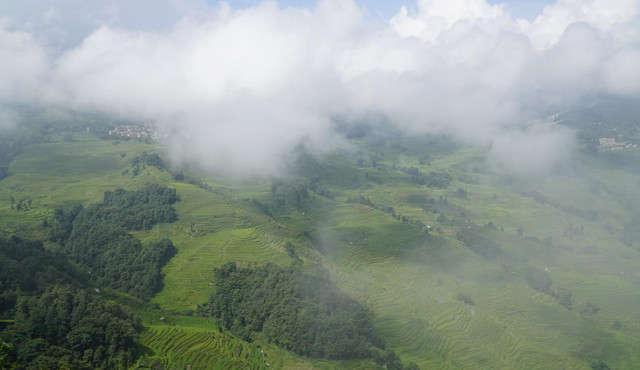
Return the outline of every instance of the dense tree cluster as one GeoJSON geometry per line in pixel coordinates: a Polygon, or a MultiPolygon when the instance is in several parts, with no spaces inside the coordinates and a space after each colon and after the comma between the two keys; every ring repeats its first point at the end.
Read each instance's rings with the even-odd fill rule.
{"type": "Polygon", "coordinates": [[[50,368],[96,369],[127,368],[133,364],[136,356],[136,339],[141,327],[139,322],[115,303],[103,300],[99,294],[87,290],[85,273],[68,262],[68,258],[88,268],[97,282],[145,299],[149,298],[162,287],[161,268],[175,252],[175,248],[167,238],[145,246],[126,231],[152,228],[156,223],[174,221],[177,217],[172,205],[178,200],[175,190],[154,184],[135,192],[120,190],[105,193],[103,202],[86,207],[78,206],[55,210],[55,223],[51,233],[51,239],[62,244],[61,253],[44,249],[42,243],[27,241],[14,237],[0,240],[0,317],[15,320],[0,332],[2,349],[1,360],[3,366],[17,369],[50,368]]]}
{"type": "Polygon", "coordinates": [[[412,182],[429,187],[436,188],[445,188],[449,185],[453,178],[447,173],[435,172],[430,172],[426,174],[419,169],[412,166],[407,168],[400,168],[401,171],[411,176],[412,182]]]}
{"type": "Polygon", "coordinates": [[[169,223],[177,220],[177,214],[172,205],[179,200],[175,190],[167,187],[156,184],[151,184],[140,190],[128,192],[122,189],[118,189],[112,192],[108,191],[104,193],[104,198],[103,202],[89,206],[84,212],[79,214],[80,219],[87,217],[107,221],[130,230],[147,230],[159,223],[169,223]]]}
{"type": "Polygon", "coordinates": [[[121,174],[128,175],[131,171],[131,176],[134,177],[138,175],[148,166],[156,167],[160,170],[163,170],[167,168],[166,164],[162,159],[157,153],[153,153],[149,154],[146,152],[144,152],[140,155],[134,157],[131,161],[131,168],[126,170],[121,174]]]}
{"type": "Polygon", "coordinates": [[[147,300],[162,288],[162,279],[161,268],[177,252],[171,241],[166,239],[144,246],[127,231],[132,230],[150,229],[155,223],[172,222],[178,218],[173,205],[178,199],[175,190],[164,186],[150,185],[138,191],[128,192],[121,189],[105,193],[103,202],[83,208],[75,207],[55,210],[56,222],[50,237],[63,245],[63,250],[72,260],[90,268],[92,275],[102,284],[128,293],[142,299],[147,300]]]}
{"type": "Polygon", "coordinates": [[[455,194],[458,198],[467,199],[468,197],[468,192],[464,188],[458,187],[455,193],[455,194]]]}
{"type": "Polygon", "coordinates": [[[252,332],[263,332],[269,340],[300,355],[329,358],[358,358],[373,357],[383,345],[376,339],[371,319],[367,311],[357,302],[339,291],[322,271],[312,275],[304,272],[297,266],[283,268],[273,264],[243,268],[237,267],[235,263],[229,263],[214,270],[215,292],[201,309],[205,313],[219,319],[224,326],[242,338],[249,340],[252,332]]]}
{"type": "Polygon", "coordinates": [[[453,178],[447,173],[435,172],[429,172],[425,177],[425,184],[427,187],[438,188],[444,188],[448,187],[453,178]]]}
{"type": "Polygon", "coordinates": [[[9,368],[11,364],[10,361],[10,357],[13,350],[13,346],[0,340],[0,369],[2,369],[9,368]]]}
{"type": "Polygon", "coordinates": [[[457,239],[464,243],[467,248],[485,258],[491,261],[505,252],[498,244],[491,240],[483,237],[475,229],[478,227],[469,225],[460,229],[456,236],[457,239]]]}
{"type": "Polygon", "coordinates": [[[144,152],[139,156],[134,157],[131,161],[131,166],[144,165],[153,166],[159,169],[163,169],[166,167],[164,162],[157,153],[153,153],[149,154],[146,152],[144,152]]]}
{"type": "Polygon", "coordinates": [[[552,284],[552,280],[548,273],[544,270],[539,268],[531,267],[527,267],[525,270],[525,277],[528,284],[534,289],[540,292],[550,294],[552,293],[550,289],[552,284]]]}
{"type": "Polygon", "coordinates": [[[41,242],[26,241],[16,237],[5,239],[0,237],[0,317],[12,317],[14,307],[20,292],[37,293],[41,292],[48,287],[58,284],[81,280],[81,274],[75,267],[68,263],[67,259],[61,254],[44,249],[41,242]]]}
{"type": "Polygon", "coordinates": [[[102,300],[99,295],[65,285],[57,285],[36,296],[22,296],[17,301],[15,323],[5,333],[6,340],[14,345],[15,368],[21,369],[46,368],[103,369],[126,368],[132,364],[135,356],[135,342],[141,327],[139,321],[115,303],[102,300]]]}
{"type": "Polygon", "coordinates": [[[413,182],[422,185],[426,185],[426,174],[417,168],[416,168],[412,166],[408,168],[400,168],[401,171],[411,176],[412,183],[413,182]]]}
{"type": "Polygon", "coordinates": [[[59,208],[55,209],[54,216],[56,221],[53,226],[53,228],[50,233],[50,240],[56,242],[63,244],[69,237],[73,228],[73,222],[77,216],[83,209],[82,205],[70,206],[72,207],[59,208]]]}
{"type": "Polygon", "coordinates": [[[95,369],[125,368],[133,363],[136,352],[134,344],[141,327],[137,320],[115,303],[105,301],[96,293],[87,291],[82,272],[69,263],[64,255],[44,249],[41,242],[34,242],[13,237],[6,239],[0,238],[0,317],[16,319],[0,333],[0,368],[26,369],[49,368],[95,369]]]}
{"type": "Polygon", "coordinates": [[[370,199],[363,196],[357,197],[350,197],[347,199],[347,203],[354,203],[366,205],[373,208],[385,213],[390,214],[392,217],[400,219],[395,213],[395,209],[391,206],[386,206],[373,203],[370,199]]]}

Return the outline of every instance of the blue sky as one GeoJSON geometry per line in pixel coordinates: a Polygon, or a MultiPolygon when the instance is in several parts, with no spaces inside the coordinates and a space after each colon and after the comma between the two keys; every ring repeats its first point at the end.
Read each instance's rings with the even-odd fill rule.
{"type": "MultiPolygon", "coordinates": [[[[355,1],[368,10],[369,14],[374,18],[387,19],[396,14],[400,7],[404,5],[409,9],[415,8],[416,4],[416,0],[357,0],[355,1]]],[[[540,13],[545,5],[556,2],[552,0],[488,0],[490,4],[506,3],[509,11],[514,17],[525,18],[532,20],[540,13]]],[[[278,3],[283,6],[313,7],[317,0],[278,0],[278,3]]],[[[244,7],[254,5],[262,0],[226,0],[234,7],[244,7]]],[[[208,0],[215,4],[218,0],[208,0]]]]}

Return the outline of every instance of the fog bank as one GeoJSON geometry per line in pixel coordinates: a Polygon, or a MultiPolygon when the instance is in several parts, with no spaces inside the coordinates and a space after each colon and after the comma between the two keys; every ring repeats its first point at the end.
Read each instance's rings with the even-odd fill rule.
{"type": "MultiPolygon", "coordinates": [[[[194,161],[209,169],[268,174],[280,169],[283,158],[295,147],[304,143],[318,151],[333,145],[332,117],[380,115],[411,133],[446,133],[464,141],[490,146],[492,162],[499,168],[519,171],[525,163],[540,172],[567,158],[573,141],[570,133],[539,121],[558,107],[574,104],[586,95],[603,94],[637,97],[640,93],[640,6],[638,1],[562,0],[548,6],[532,21],[511,17],[505,4],[492,5],[484,0],[420,0],[402,8],[385,23],[372,19],[352,0],[320,0],[313,9],[282,7],[272,0],[239,10],[224,2],[214,5],[198,0],[128,1],[71,0],[28,2],[9,0],[0,5],[0,107],[22,104],[54,105],[147,120],[175,133],[169,144],[176,163],[194,161]]],[[[10,113],[0,113],[0,126],[8,126],[10,113]]]]}

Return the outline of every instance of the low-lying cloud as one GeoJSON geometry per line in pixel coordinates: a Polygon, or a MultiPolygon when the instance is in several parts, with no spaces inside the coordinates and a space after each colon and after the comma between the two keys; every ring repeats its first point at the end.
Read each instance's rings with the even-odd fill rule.
{"type": "Polygon", "coordinates": [[[418,0],[415,13],[403,8],[385,24],[373,20],[352,0],[320,0],[313,9],[280,7],[274,0],[251,7],[237,10],[225,2],[215,6],[197,0],[129,1],[76,0],[29,2],[10,0],[0,5],[0,79],[0,106],[29,103],[98,111],[152,121],[177,133],[169,146],[176,162],[197,162],[207,168],[266,174],[277,170],[286,154],[302,143],[321,149],[331,139],[332,117],[380,114],[412,133],[443,132],[464,140],[491,145],[493,161],[503,168],[517,168],[523,160],[542,170],[565,158],[572,139],[568,132],[547,127],[534,129],[530,123],[555,107],[577,101],[584,95],[602,93],[626,96],[640,95],[640,7],[635,0],[562,0],[546,7],[534,21],[512,18],[505,5],[491,5],[484,0],[418,0]]]}

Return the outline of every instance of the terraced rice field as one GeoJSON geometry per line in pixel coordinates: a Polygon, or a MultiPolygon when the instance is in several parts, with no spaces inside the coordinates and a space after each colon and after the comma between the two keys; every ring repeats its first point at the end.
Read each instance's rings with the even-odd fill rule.
{"type": "Polygon", "coordinates": [[[142,342],[167,359],[169,368],[185,368],[189,365],[194,369],[228,369],[233,368],[256,369],[269,369],[258,348],[234,339],[224,334],[211,331],[202,331],[163,327],[148,327],[141,336],[142,342]]]}
{"type": "MultiPolygon", "coordinates": [[[[454,240],[444,227],[443,234],[431,233],[440,240],[440,246],[433,246],[433,240],[420,242],[397,238],[411,233],[388,232],[398,225],[396,220],[366,206],[356,205],[337,206],[325,223],[324,239],[338,284],[375,309],[378,328],[402,356],[426,368],[531,368],[532,364],[544,368],[589,368],[594,355],[625,368],[632,368],[638,356],[627,351],[635,346],[636,341],[610,329],[613,321],[624,320],[627,331],[636,333],[637,314],[630,314],[638,305],[638,284],[621,281],[618,269],[638,269],[638,253],[612,239],[601,223],[566,213],[560,200],[552,205],[542,204],[518,193],[488,185],[462,185],[468,190],[468,199],[456,199],[449,190],[449,205],[443,208],[448,214],[457,209],[463,210],[476,224],[483,225],[491,221],[505,232],[485,230],[489,238],[498,240],[513,260],[508,264],[534,266],[549,272],[554,282],[553,289],[572,289],[574,309],[566,310],[552,296],[530,289],[521,271],[515,272],[477,256],[454,240]],[[585,239],[601,244],[607,256],[581,253],[585,239]],[[562,234],[568,224],[586,227],[588,235],[573,238],[562,234]],[[590,302],[607,312],[606,324],[594,324],[605,318],[602,312],[592,315],[579,313],[590,302]],[[456,292],[469,293],[475,301],[475,305],[464,304],[456,299],[456,292]],[[524,234],[539,237],[529,240],[515,234],[525,224],[528,229],[524,234]],[[405,252],[391,256],[383,251],[395,250],[398,246],[405,252]],[[553,245],[539,242],[546,237],[552,237],[553,245]],[[608,349],[589,353],[589,346],[608,349]],[[380,238],[380,234],[396,236],[390,239],[380,238]],[[617,256],[628,255],[625,263],[617,256]],[[574,274],[570,280],[567,270],[574,274]],[[620,311],[632,316],[621,316],[620,311]]],[[[414,187],[383,192],[371,188],[358,192],[370,198],[376,204],[393,205],[397,212],[419,218],[427,224],[438,224],[419,208],[412,208],[400,194],[417,193],[414,187]]],[[[591,205],[612,222],[623,222],[628,215],[620,206],[606,199],[591,205]]],[[[559,178],[541,189],[569,204],[579,204],[590,196],[564,197],[562,188],[555,192],[554,186],[583,190],[559,178]]],[[[436,198],[444,192],[427,190],[424,197],[436,198]]]]}
{"type": "MultiPolygon", "coordinates": [[[[122,175],[133,155],[159,150],[147,144],[94,141],[32,145],[11,164],[15,174],[0,182],[0,217],[4,232],[44,237],[47,231],[40,223],[59,205],[98,202],[104,191],[120,187],[133,189],[154,181],[175,187],[181,199],[176,205],[180,220],[134,234],[145,243],[164,237],[171,238],[179,252],[165,267],[164,289],[151,302],[173,313],[193,310],[208,299],[213,267],[228,261],[243,263],[275,262],[285,266],[293,261],[284,247],[289,242],[305,263],[322,263],[338,286],[370,309],[378,332],[406,363],[411,360],[423,368],[484,369],[589,369],[593,362],[600,359],[613,368],[636,369],[640,360],[640,252],[622,242],[620,234],[632,215],[630,204],[640,203],[640,175],[595,166],[586,168],[581,175],[560,174],[538,181],[503,183],[492,175],[470,170],[481,159],[476,149],[433,153],[431,165],[419,164],[414,147],[404,152],[384,147],[369,151],[379,166],[357,166],[355,160],[332,155],[324,162],[309,159],[300,175],[299,183],[318,177],[318,189],[330,190],[334,199],[313,191],[297,206],[287,204],[268,215],[252,199],[268,205],[276,204],[269,181],[262,179],[240,183],[208,177],[204,179],[215,191],[172,180],[169,174],[150,167],[134,178],[122,175]],[[494,260],[482,257],[457,239],[457,232],[471,226],[476,234],[499,245],[504,254],[494,260]],[[441,171],[452,175],[451,185],[440,190],[414,184],[409,176],[398,168],[413,166],[424,172],[441,171]],[[395,213],[430,226],[429,237],[419,227],[367,205],[346,202],[349,197],[364,197],[379,207],[394,207],[395,213]],[[525,272],[531,269],[545,272],[552,283],[546,292],[534,290],[525,272]],[[34,206],[27,213],[11,210],[6,198],[32,197],[34,206]],[[571,292],[569,306],[559,303],[558,292],[571,292]],[[567,228],[582,228],[582,234],[567,233],[567,228]],[[457,188],[466,190],[466,197],[456,196],[457,188]],[[471,298],[472,304],[459,299],[460,293],[471,298]]],[[[269,347],[258,337],[255,343],[245,343],[217,330],[213,323],[176,321],[174,325],[159,325],[156,319],[147,320],[142,342],[174,368],[265,368],[262,348],[275,368],[375,368],[370,361],[338,362],[304,359],[269,347]]]]}

